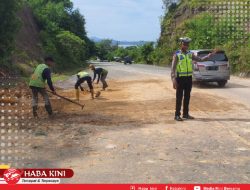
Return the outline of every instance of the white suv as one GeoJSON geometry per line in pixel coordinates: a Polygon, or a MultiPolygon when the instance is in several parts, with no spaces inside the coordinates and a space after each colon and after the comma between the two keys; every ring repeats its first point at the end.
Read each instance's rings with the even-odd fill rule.
{"type": "MultiPolygon", "coordinates": [[[[206,82],[217,82],[220,87],[224,87],[229,79],[230,79],[230,68],[228,59],[224,51],[219,51],[207,61],[201,62],[193,61],[193,73],[194,79],[195,81],[206,82]]],[[[191,50],[196,56],[203,57],[209,54],[213,50],[191,50]]]]}

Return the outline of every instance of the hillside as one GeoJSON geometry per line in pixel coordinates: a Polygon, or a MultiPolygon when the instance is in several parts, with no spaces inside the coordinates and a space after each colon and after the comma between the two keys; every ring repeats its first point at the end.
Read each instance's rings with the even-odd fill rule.
{"type": "Polygon", "coordinates": [[[36,22],[33,15],[32,11],[29,7],[25,6],[19,11],[18,16],[20,19],[21,23],[21,27],[15,38],[15,45],[16,49],[12,59],[13,63],[25,74],[29,74],[33,69],[34,64],[43,59],[43,53],[41,41],[39,34],[40,31],[36,22]]]}
{"type": "Polygon", "coordinates": [[[74,9],[71,0],[63,0],[59,1],[49,0],[4,0],[0,2],[0,18],[5,21],[0,23],[0,29],[0,70],[1,74],[15,71],[27,77],[31,73],[37,64],[43,61],[43,56],[52,56],[55,60],[56,64],[54,71],[70,70],[76,68],[82,67],[86,64],[86,60],[91,56],[94,51],[94,46],[87,36],[85,28],[85,19],[83,15],[81,15],[78,9],[74,9]]]}
{"type": "Polygon", "coordinates": [[[226,50],[231,63],[232,72],[250,72],[250,61],[249,57],[250,47],[250,27],[249,23],[250,17],[248,13],[250,12],[249,0],[243,0],[241,1],[233,0],[226,2],[220,0],[208,1],[190,0],[192,1],[183,0],[178,4],[172,3],[161,22],[161,35],[158,42],[158,46],[157,50],[162,57],[159,64],[170,64],[171,62],[173,52],[180,47],[178,40],[181,36],[187,36],[193,39],[190,49],[212,49],[217,48],[226,50]]]}

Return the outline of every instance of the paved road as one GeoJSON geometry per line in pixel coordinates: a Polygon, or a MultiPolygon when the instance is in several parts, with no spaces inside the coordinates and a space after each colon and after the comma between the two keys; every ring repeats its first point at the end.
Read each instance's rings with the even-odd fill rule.
{"type": "MultiPolygon", "coordinates": [[[[73,168],[76,176],[68,182],[79,183],[239,183],[249,183],[250,177],[250,80],[232,77],[225,88],[219,88],[213,84],[193,87],[191,105],[191,113],[197,118],[193,121],[175,122],[173,118],[175,95],[170,78],[170,69],[156,66],[138,65],[125,65],[117,63],[95,63],[109,70],[108,78],[110,85],[110,90],[102,94],[102,99],[94,101],[83,100],[86,104],[86,114],[81,115],[77,118],[69,120],[74,123],[65,122],[73,131],[85,130],[85,136],[73,135],[77,142],[77,146],[74,146],[74,140],[69,143],[73,148],[60,150],[60,155],[68,155],[56,159],[56,166],[73,168]]],[[[65,88],[72,88],[76,78],[72,77],[68,81],[58,85],[65,88]]],[[[65,118],[70,115],[68,112],[65,118]]]]}
{"type": "MultiPolygon", "coordinates": [[[[149,65],[138,64],[126,65],[119,63],[101,62],[92,62],[97,65],[110,70],[109,78],[115,80],[132,80],[141,79],[143,74],[145,78],[147,75],[149,79],[153,77],[158,78],[162,80],[170,80],[170,68],[166,67],[162,67],[149,65]]],[[[237,77],[231,76],[231,79],[226,86],[227,87],[222,88],[218,87],[216,83],[211,83],[197,87],[200,89],[206,90],[206,93],[215,94],[224,98],[232,99],[250,107],[250,97],[249,99],[250,91],[250,79],[245,79],[237,77]]],[[[75,81],[75,77],[73,77],[67,82],[69,83],[58,84],[59,87],[70,88],[74,85],[75,81]]]]}
{"type": "MultiPolygon", "coordinates": [[[[148,65],[138,64],[128,65],[124,65],[120,63],[103,63],[95,62],[97,66],[99,65],[103,67],[109,69],[111,67],[112,71],[109,77],[115,80],[119,79],[123,79],[127,77],[125,76],[131,77],[131,79],[135,79],[142,76],[138,75],[138,74],[142,74],[146,76],[152,77],[152,75],[156,77],[158,77],[163,80],[170,80],[170,73],[171,71],[169,67],[163,67],[148,65]]],[[[211,94],[215,94],[222,97],[223,98],[227,98],[231,99],[235,101],[238,101],[250,107],[250,97],[249,99],[250,91],[250,79],[245,79],[237,77],[231,76],[231,79],[226,86],[227,87],[222,88],[218,87],[216,83],[212,83],[200,86],[199,87],[200,89],[204,89],[207,93],[211,94]]]]}

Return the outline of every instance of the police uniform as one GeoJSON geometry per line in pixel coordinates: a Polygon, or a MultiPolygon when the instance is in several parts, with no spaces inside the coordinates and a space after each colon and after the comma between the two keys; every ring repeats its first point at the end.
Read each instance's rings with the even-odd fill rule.
{"type": "MultiPolygon", "coordinates": [[[[206,56],[202,58],[195,56],[192,52],[188,51],[184,52],[181,50],[177,50],[179,51],[176,51],[173,57],[172,67],[171,72],[171,78],[174,83],[176,81],[177,86],[176,87],[176,103],[175,120],[180,121],[182,121],[181,114],[181,109],[183,96],[184,94],[183,109],[183,118],[188,119],[193,119],[195,118],[189,115],[189,110],[190,96],[192,88],[192,81],[193,67],[192,60],[200,61],[205,61],[210,58],[211,55],[206,56]]],[[[187,43],[191,42],[191,39],[186,37],[179,40],[183,43],[187,43]]]]}
{"type": "Polygon", "coordinates": [[[188,117],[189,113],[189,107],[190,97],[192,86],[192,74],[193,70],[192,61],[192,54],[191,52],[187,52],[186,54],[180,51],[178,51],[177,50],[176,55],[178,58],[177,71],[177,75],[176,80],[178,85],[176,93],[176,111],[175,116],[180,116],[181,113],[180,113],[183,95],[184,92],[183,111],[183,117],[188,117]]]}

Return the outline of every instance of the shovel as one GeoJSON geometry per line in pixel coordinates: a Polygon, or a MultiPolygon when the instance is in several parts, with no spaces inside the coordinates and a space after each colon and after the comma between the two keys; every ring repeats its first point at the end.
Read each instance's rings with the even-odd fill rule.
{"type": "Polygon", "coordinates": [[[83,104],[81,104],[70,99],[60,95],[56,94],[53,93],[53,92],[46,90],[48,92],[52,94],[65,100],[72,103],[81,107],[82,109],[82,111],[85,105],[83,104]]]}
{"type": "MultiPolygon", "coordinates": [[[[94,93],[96,98],[100,96],[101,94],[101,92],[100,91],[96,91],[98,92],[94,93]]],[[[85,89],[80,85],[80,88],[82,92],[86,91],[90,93],[90,91],[85,89]]]]}

